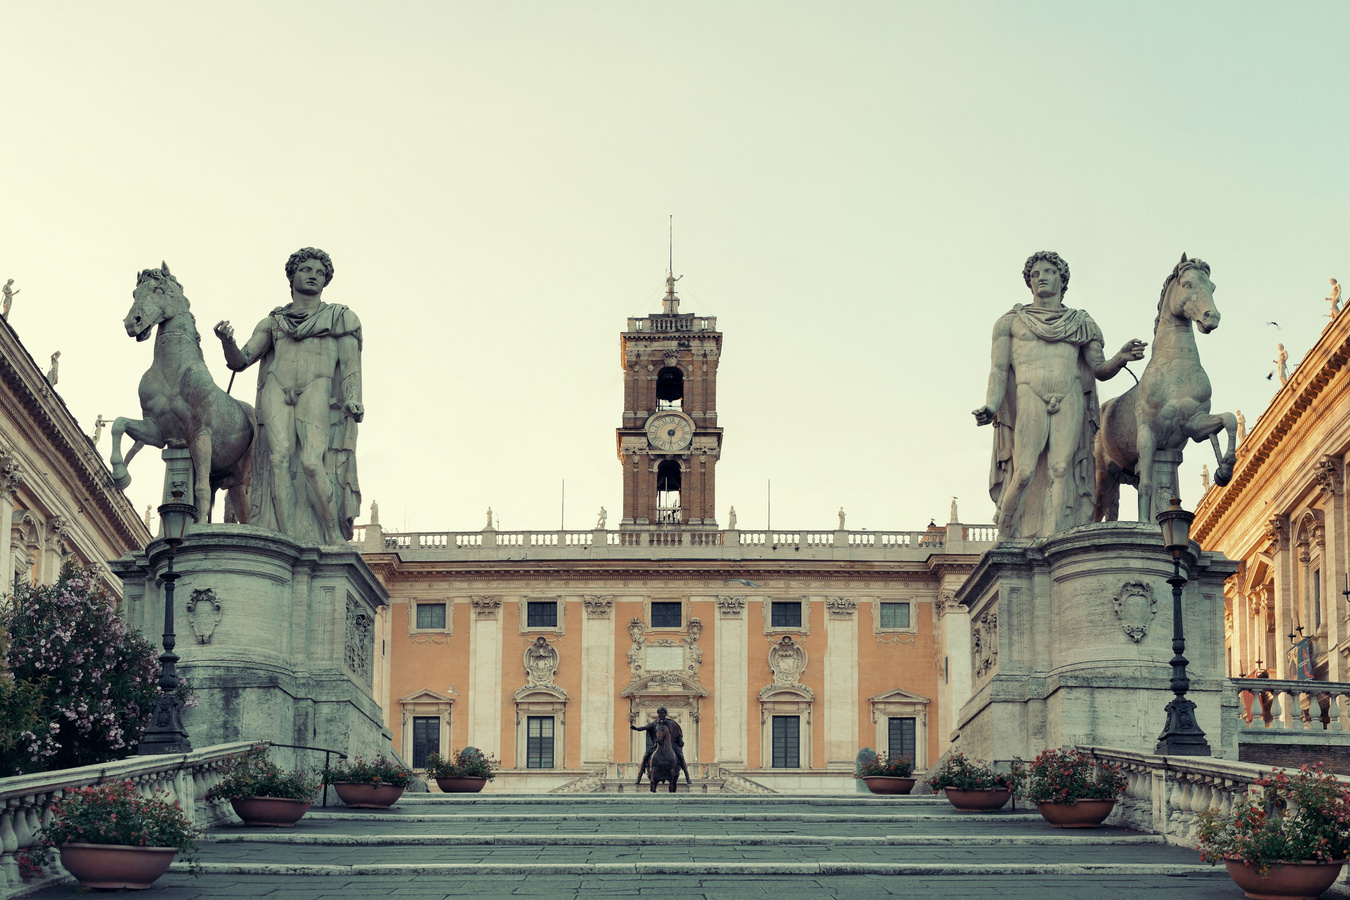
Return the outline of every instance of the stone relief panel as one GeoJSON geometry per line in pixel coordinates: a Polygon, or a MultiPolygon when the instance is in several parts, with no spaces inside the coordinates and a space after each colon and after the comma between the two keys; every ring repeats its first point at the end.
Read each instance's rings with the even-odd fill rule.
{"type": "Polygon", "coordinates": [[[540,636],[525,650],[523,662],[527,677],[527,687],[556,687],[555,680],[559,664],[559,655],[557,649],[551,645],[545,637],[540,636]]]}
{"type": "Polygon", "coordinates": [[[199,643],[204,644],[210,643],[214,630],[221,620],[223,611],[222,605],[212,588],[193,590],[185,606],[188,621],[199,643]]]}
{"type": "Polygon", "coordinates": [[[373,686],[373,664],[374,632],[372,619],[353,596],[347,595],[346,620],[345,660],[348,671],[353,675],[368,689],[373,686]]]}
{"type": "Polygon", "coordinates": [[[973,675],[978,679],[996,670],[998,653],[998,618],[996,612],[987,612],[971,623],[971,652],[973,675]]]}
{"type": "Polygon", "coordinates": [[[773,685],[777,687],[789,687],[809,691],[799,682],[807,664],[807,654],[803,646],[794,642],[790,636],[785,635],[776,643],[772,645],[769,654],[769,664],[773,674],[773,685]]]}
{"type": "Polygon", "coordinates": [[[628,629],[632,643],[627,655],[627,659],[630,667],[630,681],[635,682],[643,677],[645,665],[644,641],[645,635],[645,626],[640,618],[633,618],[629,624],[628,629]]]}
{"type": "Polygon", "coordinates": [[[1132,642],[1139,643],[1146,634],[1149,626],[1156,613],[1157,601],[1152,585],[1141,581],[1128,581],[1123,583],[1112,599],[1114,613],[1122,630],[1132,642]]]}

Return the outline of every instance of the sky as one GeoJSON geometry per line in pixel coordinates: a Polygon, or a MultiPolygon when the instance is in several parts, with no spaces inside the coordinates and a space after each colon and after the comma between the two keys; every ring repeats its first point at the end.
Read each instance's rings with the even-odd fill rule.
{"type": "MultiPolygon", "coordinates": [[[[954,495],[965,523],[993,522],[988,486],[990,435],[970,414],[984,399],[993,321],[1029,296],[1020,272],[1032,251],[1057,250],[1072,268],[1066,304],[1088,310],[1104,332],[1108,356],[1129,338],[1149,339],[1160,286],[1184,252],[1210,262],[1222,326],[1197,340],[1217,411],[1242,409],[1250,429],[1280,385],[1269,378],[1279,341],[1296,364],[1326,325],[1328,277],[1350,278],[1346,193],[1348,5],[1337,3],[684,2],[116,3],[0,1],[0,276],[19,289],[9,321],[40,366],[61,350],[58,392],[88,434],[97,415],[140,418],[137,385],[153,351],[122,328],[138,271],[166,260],[193,305],[208,366],[223,387],[230,379],[211,326],[227,318],[242,335],[289,296],[283,263],[302,245],[328,250],[336,271],[323,299],[349,305],[362,319],[365,416],[357,448],[364,501],[377,500],[386,531],[479,530],[490,505],[502,530],[590,529],[602,504],[615,527],[623,504],[614,434],[623,411],[619,339],[627,318],[661,311],[671,218],[682,311],[716,316],[724,338],[717,413],[725,434],[717,475],[718,520],[735,504],[741,529],[833,529],[842,505],[850,529],[915,530],[946,519],[954,495]]],[[[131,463],[135,508],[158,504],[163,465],[150,449],[131,463]]],[[[1190,444],[1182,470],[1183,500],[1193,508],[1209,447],[1190,444]]],[[[253,401],[254,369],[237,376],[232,394],[253,401]]],[[[1133,384],[1125,372],[1100,386],[1103,400],[1133,384]]]]}

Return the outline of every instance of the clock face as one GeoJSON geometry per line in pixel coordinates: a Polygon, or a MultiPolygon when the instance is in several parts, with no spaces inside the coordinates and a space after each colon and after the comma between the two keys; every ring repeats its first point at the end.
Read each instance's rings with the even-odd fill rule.
{"type": "Polygon", "coordinates": [[[692,428],[690,422],[680,414],[664,413],[652,417],[648,422],[646,428],[649,442],[658,449],[668,452],[676,452],[684,449],[690,444],[692,437],[692,428]]]}

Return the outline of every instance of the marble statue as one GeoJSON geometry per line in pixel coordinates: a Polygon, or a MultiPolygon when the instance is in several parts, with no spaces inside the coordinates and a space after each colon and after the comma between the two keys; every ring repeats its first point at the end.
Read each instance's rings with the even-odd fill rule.
{"type": "Polygon", "coordinates": [[[144,512],[144,523],[147,529],[151,527],[152,507],[147,505],[144,512]]]}
{"type": "Polygon", "coordinates": [[[154,329],[153,362],[139,383],[142,420],[118,417],[112,422],[110,463],[115,486],[125,489],[131,481],[127,466],[143,446],[188,448],[194,473],[193,501],[198,522],[209,521],[215,490],[227,490],[227,504],[224,519],[249,524],[247,494],[255,429],[254,410],[250,405],[231,397],[217,386],[205,365],[195,320],[181,285],[164,263],[160,268],[140,271],[133,294],[133,304],[123,321],[127,336],[146,342],[154,329]],[[121,445],[123,434],[132,436],[134,444],[123,459],[121,445]]]}
{"type": "Polygon", "coordinates": [[[282,532],[302,542],[332,545],[349,541],[361,506],[355,454],[358,426],[364,416],[361,367],[362,333],[359,318],[346,306],[321,300],[323,291],[331,282],[335,270],[327,253],[309,246],[292,254],[284,267],[291,291],[291,303],[275,309],[257,325],[244,347],[237,347],[229,321],[222,321],[214,328],[223,345],[227,366],[238,372],[258,361],[257,411],[259,428],[250,498],[252,524],[282,532]]]}
{"type": "Polygon", "coordinates": [[[733,504],[729,509],[728,522],[728,530],[736,530],[737,526],[737,515],[733,504]]]}
{"type": "Polygon", "coordinates": [[[838,512],[838,530],[845,530],[845,524],[846,514],[844,509],[841,505],[838,512]]]}
{"type": "Polygon", "coordinates": [[[94,433],[91,439],[92,443],[97,444],[101,436],[103,430],[106,425],[111,424],[112,420],[106,419],[99,414],[96,418],[94,433]]]}
{"type": "Polygon", "coordinates": [[[950,508],[949,517],[949,523],[957,523],[960,521],[958,515],[957,497],[953,496],[950,508]]]}
{"type": "Polygon", "coordinates": [[[489,530],[493,529],[493,512],[491,507],[489,507],[486,512],[486,521],[485,530],[489,530]]]}
{"type": "Polygon", "coordinates": [[[607,510],[603,506],[599,509],[596,527],[596,529],[603,529],[606,527],[607,515],[607,510]]]}
{"type": "Polygon", "coordinates": [[[1229,483],[1235,461],[1236,420],[1232,412],[1210,413],[1211,383],[1200,362],[1194,331],[1208,334],[1219,327],[1221,316],[1213,301],[1214,283],[1209,279],[1210,265],[1184,255],[1165,279],[1158,304],[1152,355],[1138,383],[1102,406],[1102,428],[1096,439],[1097,504],[1093,520],[1116,521],[1119,513],[1119,489],[1122,479],[1138,486],[1138,522],[1153,524],[1155,514],[1166,508],[1171,498],[1181,493],[1169,454],[1180,453],[1189,441],[1199,443],[1208,439],[1216,458],[1215,483],[1221,487],[1229,483]],[[1154,475],[1159,453],[1165,453],[1163,475],[1154,475]],[[1218,436],[1220,431],[1227,433],[1227,451],[1221,451],[1218,436]]]}
{"type": "Polygon", "coordinates": [[[1282,343],[1277,343],[1278,353],[1277,358],[1273,361],[1276,366],[1276,373],[1278,374],[1282,387],[1288,382],[1288,374],[1287,363],[1288,355],[1282,343]]]}
{"type": "Polygon", "coordinates": [[[1334,319],[1340,310],[1341,286],[1334,277],[1329,279],[1331,287],[1331,293],[1326,299],[1330,305],[1330,310],[1327,317],[1334,319]]]}
{"type": "Polygon", "coordinates": [[[1247,433],[1245,419],[1240,409],[1235,411],[1236,427],[1236,438],[1239,443],[1245,441],[1247,433]]]}
{"type": "Polygon", "coordinates": [[[1201,473],[1202,487],[1204,491],[1208,491],[1211,485],[1209,468],[1207,464],[1202,464],[1201,469],[1201,473]]]}
{"type": "Polygon", "coordinates": [[[57,383],[59,376],[59,360],[61,353],[60,351],[54,351],[50,358],[50,367],[46,375],[46,379],[50,386],[54,387],[57,383]]]}
{"type": "Polygon", "coordinates": [[[996,321],[992,337],[992,360],[985,405],[973,411],[978,425],[994,425],[990,488],[1001,538],[1041,538],[1092,521],[1095,497],[1092,463],[1093,440],[1100,422],[1095,381],[1113,378],[1129,361],[1142,359],[1146,342],[1131,339],[1109,361],[1103,357],[1103,335],[1088,313],[1062,305],[1069,278],[1069,266],[1055,253],[1042,251],[1031,256],[1024,265],[1023,280],[1033,295],[1031,304],[1018,304],[996,321]]]}
{"type": "Polygon", "coordinates": [[[0,310],[0,316],[7,321],[10,311],[14,295],[21,291],[12,288],[14,281],[11,277],[0,290],[0,292],[3,296],[3,304],[0,310]]]}
{"type": "Polygon", "coordinates": [[[380,525],[378,504],[376,501],[372,501],[370,507],[369,524],[374,525],[380,525]]]}

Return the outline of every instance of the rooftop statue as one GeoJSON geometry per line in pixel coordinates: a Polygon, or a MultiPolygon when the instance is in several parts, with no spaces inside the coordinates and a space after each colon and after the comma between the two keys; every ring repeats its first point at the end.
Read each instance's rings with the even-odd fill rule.
{"type": "Polygon", "coordinates": [[[1340,311],[1341,286],[1335,277],[1329,279],[1331,287],[1331,293],[1326,299],[1330,305],[1330,311],[1327,315],[1334,320],[1340,311]]]}
{"type": "Polygon", "coordinates": [[[1103,335],[1088,313],[1062,305],[1069,278],[1069,266],[1055,253],[1041,251],[1028,258],[1022,276],[1033,297],[1031,304],[1018,304],[997,320],[993,333],[992,362],[985,405],[973,411],[978,425],[995,425],[989,494],[996,504],[1000,539],[1045,537],[1092,521],[1095,496],[1092,462],[1093,440],[1100,423],[1095,381],[1113,378],[1128,361],[1142,359],[1146,342],[1131,339],[1109,361],[1103,357],[1103,335]]]}
{"type": "Polygon", "coordinates": [[[1199,360],[1192,323],[1205,335],[1219,327],[1220,314],[1214,304],[1209,264],[1183,255],[1163,284],[1158,306],[1152,354],[1138,384],[1102,407],[1103,426],[1096,447],[1098,519],[1114,522],[1118,517],[1119,487],[1122,480],[1138,486],[1138,521],[1151,524],[1168,500],[1156,497],[1152,462],[1156,451],[1181,451],[1189,441],[1210,441],[1217,461],[1213,482],[1220,487],[1229,484],[1235,459],[1237,419],[1229,412],[1210,414],[1211,384],[1199,360]],[[1227,431],[1227,453],[1220,451],[1218,434],[1227,431]]]}
{"type": "Polygon", "coordinates": [[[14,295],[22,291],[11,288],[14,282],[11,277],[0,289],[0,294],[3,294],[2,308],[0,308],[0,317],[7,321],[14,295]]]}
{"type": "Polygon", "coordinates": [[[140,271],[133,294],[133,304],[123,323],[128,335],[145,342],[155,328],[153,363],[139,383],[142,420],[119,417],[112,422],[110,463],[115,486],[124,489],[132,482],[126,467],[143,445],[187,447],[191,457],[195,478],[194,498],[198,522],[208,522],[215,489],[227,489],[227,507],[224,518],[248,523],[247,488],[255,424],[253,407],[229,396],[217,386],[206,367],[200,346],[200,337],[181,285],[164,264],[159,268],[140,271]],[[135,441],[124,459],[120,447],[124,432],[135,441]]]}
{"type": "Polygon", "coordinates": [[[237,372],[259,362],[257,397],[259,436],[254,456],[252,485],[250,491],[251,523],[286,534],[302,542],[334,545],[350,541],[361,507],[355,455],[357,425],[363,418],[361,363],[361,323],[347,306],[324,302],[320,297],[333,278],[332,261],[323,250],[303,247],[289,258],[284,269],[291,288],[291,303],[275,309],[258,323],[246,344],[238,348],[230,322],[222,321],[214,328],[223,345],[227,366],[237,372]]]}

